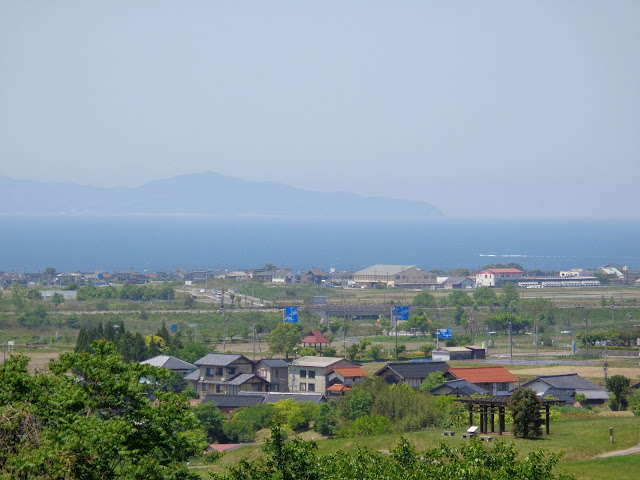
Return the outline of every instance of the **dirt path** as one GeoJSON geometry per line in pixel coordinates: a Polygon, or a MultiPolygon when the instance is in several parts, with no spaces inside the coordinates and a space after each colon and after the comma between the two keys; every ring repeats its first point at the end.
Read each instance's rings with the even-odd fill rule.
{"type": "Polygon", "coordinates": [[[621,456],[633,454],[640,453],[640,444],[637,445],[637,446],[622,450],[614,451],[598,455],[593,458],[605,458],[621,456]]]}

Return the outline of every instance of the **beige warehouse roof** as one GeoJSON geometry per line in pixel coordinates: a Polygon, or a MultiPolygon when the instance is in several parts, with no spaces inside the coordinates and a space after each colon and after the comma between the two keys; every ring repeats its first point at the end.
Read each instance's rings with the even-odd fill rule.
{"type": "Polygon", "coordinates": [[[415,267],[415,265],[375,265],[354,273],[354,275],[395,275],[402,272],[415,267]]]}

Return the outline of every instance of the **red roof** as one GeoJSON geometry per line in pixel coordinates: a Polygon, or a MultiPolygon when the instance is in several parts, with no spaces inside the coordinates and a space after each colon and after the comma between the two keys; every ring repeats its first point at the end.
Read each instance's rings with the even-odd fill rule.
{"type": "Polygon", "coordinates": [[[351,390],[351,387],[348,387],[342,384],[335,384],[327,388],[328,391],[339,392],[341,392],[351,390]]]}
{"type": "Polygon", "coordinates": [[[343,377],[363,377],[369,375],[360,367],[340,367],[333,369],[343,377]]]}
{"type": "Polygon", "coordinates": [[[320,331],[312,331],[310,335],[306,337],[302,340],[302,343],[323,344],[323,343],[330,344],[329,340],[328,340],[324,337],[320,331]]]}
{"type": "Polygon", "coordinates": [[[517,377],[501,366],[495,366],[491,367],[471,367],[449,368],[449,372],[459,379],[464,379],[474,384],[485,383],[498,383],[517,382],[517,377]]]}

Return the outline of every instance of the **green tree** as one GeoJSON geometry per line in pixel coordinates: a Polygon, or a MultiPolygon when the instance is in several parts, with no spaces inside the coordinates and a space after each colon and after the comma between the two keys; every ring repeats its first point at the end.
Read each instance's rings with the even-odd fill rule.
{"type": "Polygon", "coordinates": [[[420,387],[420,391],[425,392],[429,392],[433,389],[445,383],[446,381],[444,377],[443,372],[439,371],[435,371],[430,373],[428,377],[423,381],[420,387]]]}
{"type": "Polygon", "coordinates": [[[273,354],[284,354],[288,361],[289,355],[293,354],[301,339],[298,329],[294,324],[288,323],[281,323],[272,331],[267,338],[267,343],[269,344],[270,350],[273,354]]]}
{"type": "Polygon", "coordinates": [[[513,431],[514,435],[526,438],[537,437],[542,435],[542,430],[543,420],[540,413],[541,401],[533,390],[524,388],[519,388],[508,401],[507,406],[511,413],[513,418],[513,431]]]}
{"type": "Polygon", "coordinates": [[[197,308],[196,307],[196,303],[195,299],[191,294],[187,294],[184,298],[184,308],[190,310],[197,308]]]}
{"type": "Polygon", "coordinates": [[[489,287],[483,286],[476,289],[473,294],[473,299],[478,305],[489,306],[498,301],[494,290],[489,287]]]}
{"type": "Polygon", "coordinates": [[[473,299],[462,290],[452,290],[447,298],[447,303],[451,305],[460,306],[462,307],[467,306],[471,306],[473,303],[473,299]]]}
{"type": "Polygon", "coordinates": [[[65,301],[64,296],[61,294],[57,292],[52,295],[51,300],[55,305],[57,307],[65,301]]]}
{"type": "Polygon", "coordinates": [[[327,347],[323,349],[321,353],[323,357],[335,357],[337,353],[337,349],[334,347],[327,347]]]}
{"type": "Polygon", "coordinates": [[[201,403],[194,408],[193,412],[200,422],[206,433],[208,443],[218,442],[223,443],[227,441],[223,428],[226,419],[224,414],[212,403],[201,403]]]}
{"type": "Polygon", "coordinates": [[[427,291],[423,291],[415,296],[412,302],[413,305],[426,306],[436,306],[437,303],[434,295],[427,291]]]}
{"type": "Polygon", "coordinates": [[[507,282],[502,288],[502,292],[499,300],[503,308],[507,310],[510,309],[514,309],[520,297],[516,287],[513,282],[507,282]]]}
{"type": "Polygon", "coordinates": [[[151,366],[125,362],[116,352],[115,345],[102,341],[90,345],[94,353],[63,353],[59,360],[50,363],[50,375],[28,375],[26,357],[11,357],[0,369],[0,408],[3,419],[12,419],[3,423],[0,433],[0,473],[5,477],[55,479],[69,478],[106,479],[195,479],[200,478],[187,470],[186,459],[200,453],[206,444],[202,430],[185,397],[171,393],[156,392],[156,401],[151,403],[146,396],[150,385],[140,382],[141,377],[162,376],[168,374],[151,366]]]}
{"type": "Polygon", "coordinates": [[[614,375],[609,377],[606,383],[606,388],[613,396],[609,402],[611,410],[617,411],[620,410],[627,410],[628,402],[626,397],[630,383],[630,379],[622,375],[614,375]]]}
{"type": "Polygon", "coordinates": [[[382,357],[383,350],[383,346],[379,344],[372,345],[372,346],[369,352],[369,353],[371,357],[374,361],[379,361],[382,357]]]}
{"type": "Polygon", "coordinates": [[[298,352],[301,357],[306,356],[317,356],[318,354],[317,350],[315,348],[307,346],[308,347],[304,347],[298,352]]]}

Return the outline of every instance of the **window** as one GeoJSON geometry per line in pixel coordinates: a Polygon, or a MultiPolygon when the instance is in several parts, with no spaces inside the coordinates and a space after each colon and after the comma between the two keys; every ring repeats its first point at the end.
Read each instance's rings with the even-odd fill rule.
{"type": "Polygon", "coordinates": [[[300,370],[300,377],[302,378],[306,378],[307,376],[307,371],[305,370],[300,370]]]}
{"type": "Polygon", "coordinates": [[[309,371],[308,374],[308,378],[310,379],[314,379],[315,377],[315,371],[309,371]]]}
{"type": "Polygon", "coordinates": [[[221,393],[223,392],[222,385],[216,385],[216,393],[221,393]]]}
{"type": "Polygon", "coordinates": [[[213,374],[214,369],[212,368],[206,368],[206,376],[210,377],[214,376],[214,372],[213,374]]]}
{"type": "Polygon", "coordinates": [[[203,382],[201,390],[204,392],[208,391],[208,384],[204,383],[203,382]]]}
{"type": "Polygon", "coordinates": [[[258,370],[258,375],[263,378],[266,378],[267,374],[266,369],[262,368],[258,370]]]}
{"type": "Polygon", "coordinates": [[[216,374],[217,376],[221,376],[223,375],[223,371],[222,367],[217,367],[216,370],[216,374]]]}
{"type": "Polygon", "coordinates": [[[306,383],[300,383],[300,391],[306,391],[306,385],[307,387],[306,383]]]}
{"type": "Polygon", "coordinates": [[[234,375],[236,371],[236,367],[227,367],[227,371],[229,376],[230,376],[234,375]]]}
{"type": "Polygon", "coordinates": [[[315,384],[313,383],[309,383],[308,386],[308,391],[315,391],[315,384]]]}
{"type": "Polygon", "coordinates": [[[279,376],[279,371],[277,368],[275,371],[275,377],[278,378],[279,376]]]}
{"type": "Polygon", "coordinates": [[[509,387],[509,384],[507,383],[498,383],[497,386],[497,390],[500,391],[508,391],[509,387]]]}

